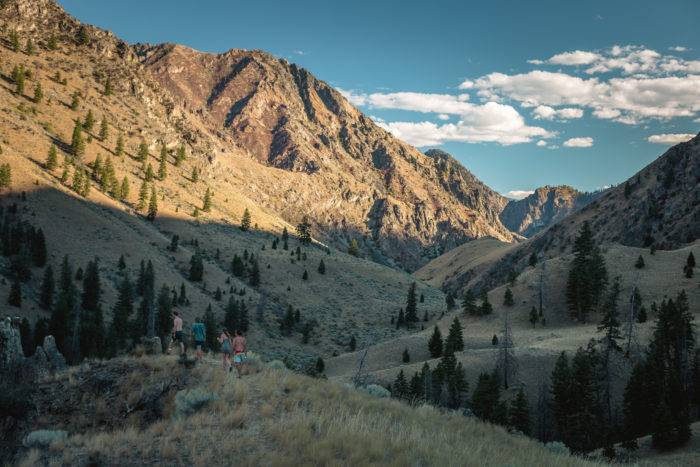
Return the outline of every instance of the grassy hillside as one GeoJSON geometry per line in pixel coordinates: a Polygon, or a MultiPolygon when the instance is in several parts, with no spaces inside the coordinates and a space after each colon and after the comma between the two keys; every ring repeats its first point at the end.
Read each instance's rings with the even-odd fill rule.
{"type": "MultiPolygon", "coordinates": [[[[515,386],[524,385],[531,399],[531,406],[535,405],[538,390],[541,384],[547,384],[556,357],[563,351],[571,352],[584,345],[592,338],[600,338],[596,328],[601,316],[594,314],[589,324],[575,324],[568,315],[564,293],[568,268],[572,259],[569,254],[546,261],[544,276],[544,314],[547,326],[538,325],[534,328],[529,321],[529,312],[532,306],[538,306],[541,266],[526,269],[511,286],[515,300],[514,307],[503,306],[504,285],[487,293],[495,313],[485,317],[464,317],[458,309],[448,314],[436,323],[445,337],[455,316],[459,316],[463,328],[465,351],[456,353],[457,360],[462,361],[472,390],[480,372],[492,370],[496,366],[497,350],[490,342],[494,334],[500,336],[505,311],[509,312],[519,370],[515,386]]],[[[648,311],[652,301],[660,302],[664,298],[674,298],[680,290],[685,290],[696,319],[700,318],[700,292],[697,277],[689,279],[684,277],[682,268],[690,251],[697,257],[700,252],[700,241],[692,245],[675,251],[657,251],[653,256],[645,249],[613,245],[604,245],[603,250],[611,280],[619,275],[622,289],[619,304],[620,316],[622,321],[629,308],[629,299],[635,283],[640,290],[644,305],[648,311]],[[646,263],[645,269],[637,269],[632,266],[639,255],[643,256],[646,263]]],[[[368,350],[364,368],[370,376],[385,383],[391,383],[401,368],[409,376],[418,371],[426,361],[433,367],[439,362],[430,358],[428,341],[433,331],[432,323],[427,323],[426,330],[373,345],[368,350]],[[402,351],[407,348],[412,359],[409,364],[402,363],[402,351]]],[[[356,374],[363,351],[341,355],[327,362],[327,375],[340,380],[347,380],[356,374]]],[[[647,323],[636,325],[637,341],[641,346],[645,345],[653,327],[654,314],[650,313],[647,323]]],[[[621,378],[625,377],[631,366],[632,361],[622,360],[621,378]]],[[[618,387],[616,397],[622,396],[618,387]]]]}
{"type": "Polygon", "coordinates": [[[211,361],[190,371],[178,369],[173,357],[123,359],[87,365],[40,384],[42,395],[36,400],[44,416],[23,422],[26,432],[43,429],[68,431],[68,438],[23,452],[19,465],[48,465],[98,463],[102,465],[160,463],[176,465],[216,465],[231,462],[241,465],[456,465],[502,466],[516,461],[519,466],[583,466],[596,464],[561,454],[555,454],[533,440],[508,434],[503,429],[455,414],[443,413],[431,407],[412,407],[392,400],[377,398],[332,382],[312,379],[285,371],[268,368],[239,380],[233,379],[211,361]],[[212,400],[200,407],[182,394],[189,390],[199,391],[212,400]],[[52,393],[65,404],[60,411],[51,407],[49,400],[52,393]]]}

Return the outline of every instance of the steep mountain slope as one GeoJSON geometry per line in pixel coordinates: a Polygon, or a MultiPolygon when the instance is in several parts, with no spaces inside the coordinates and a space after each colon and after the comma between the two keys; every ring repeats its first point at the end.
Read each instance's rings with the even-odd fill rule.
{"type": "Polygon", "coordinates": [[[182,46],[167,44],[154,46],[143,45],[133,48],[150,74],[184,106],[197,112],[215,128],[232,139],[237,147],[261,163],[291,173],[296,183],[284,191],[276,189],[271,179],[262,189],[260,201],[293,223],[308,213],[320,236],[342,246],[351,238],[366,237],[368,248],[399,263],[411,271],[428,259],[470,239],[488,235],[508,242],[514,238],[496,216],[505,204],[503,197],[492,192],[445,153],[436,152],[425,155],[396,139],[354,108],[337,91],[299,67],[260,51],[233,50],[216,55],[199,52],[182,46]]]}
{"type": "MultiPolygon", "coordinates": [[[[43,230],[47,240],[49,263],[57,273],[62,257],[67,254],[76,270],[98,255],[103,289],[102,306],[109,324],[119,282],[124,274],[116,265],[121,255],[125,255],[126,269],[134,280],[141,260],[153,261],[157,290],[163,285],[177,289],[184,283],[190,304],[181,306],[187,324],[203,314],[209,304],[220,321],[231,293],[247,304],[251,321],[250,344],[260,353],[297,362],[319,355],[326,356],[346,349],[352,335],[360,345],[400,334],[389,320],[404,303],[409,285],[415,280],[406,273],[317,244],[305,247],[293,236],[294,226],[275,212],[260,205],[269,185],[283,192],[298,183],[293,173],[261,164],[235,148],[230,139],[217,135],[196,112],[182,107],[146,75],[128,46],[107,32],[81,25],[48,0],[6,2],[0,14],[3,31],[0,47],[0,148],[0,163],[10,165],[13,179],[9,190],[0,192],[3,215],[16,208],[20,218],[43,230]],[[109,187],[100,187],[100,176],[92,176],[96,158],[111,162],[118,182],[126,178],[130,194],[117,198],[109,187]],[[232,276],[231,263],[234,255],[243,256],[245,251],[256,256],[261,270],[261,285],[251,286],[247,278],[232,276]],[[97,120],[95,128],[83,134],[86,148],[83,158],[71,163],[70,142],[75,120],[84,120],[91,111],[97,120]],[[153,222],[148,222],[138,200],[141,185],[157,192],[158,214],[153,222]],[[279,332],[279,322],[287,307],[300,310],[300,320],[289,337],[279,332]],[[144,165],[158,169],[160,146],[166,146],[165,179],[145,183],[144,165]],[[196,250],[204,257],[204,281],[189,281],[189,261],[196,250]],[[71,189],[77,169],[87,170],[92,187],[85,197],[71,189]],[[32,73],[25,80],[25,92],[19,93],[10,71],[19,64],[32,73]],[[271,248],[285,227],[290,231],[289,250],[271,248]],[[58,146],[58,167],[50,170],[44,165],[51,145],[58,146]],[[251,212],[251,230],[244,232],[239,228],[244,208],[251,212]],[[203,198],[208,188],[213,192],[212,211],[203,213],[203,198]],[[139,143],[145,142],[151,154],[142,162],[137,159],[139,143]],[[178,165],[174,153],[184,143],[188,157],[178,165]],[[18,31],[20,51],[13,51],[9,32],[18,31]],[[108,121],[109,134],[103,139],[99,135],[100,120],[108,121]],[[174,234],[180,237],[180,247],[174,252],[167,248],[174,234]],[[125,154],[120,157],[115,151],[119,135],[123,137],[125,154]],[[314,325],[306,344],[301,331],[307,323],[314,325]],[[32,98],[36,85],[41,84],[43,99],[32,98]],[[27,38],[34,44],[33,54],[24,53],[27,38]],[[81,95],[75,108],[70,104],[76,91],[81,95]],[[104,92],[108,77],[113,91],[110,95],[104,92]],[[324,275],[317,271],[322,259],[326,267],[324,275]],[[197,181],[191,176],[195,168],[200,174],[197,181]],[[56,48],[48,47],[52,37],[56,39],[56,48]],[[69,178],[62,181],[64,163],[69,178]],[[221,301],[217,300],[217,287],[223,292],[221,301]]],[[[50,316],[37,305],[43,270],[33,267],[31,279],[22,284],[22,308],[9,308],[7,313],[33,319],[50,316]]],[[[444,308],[444,296],[439,290],[418,283],[429,315],[438,315],[444,308]]],[[[0,258],[0,272],[6,277],[0,285],[0,297],[6,301],[10,287],[9,258],[0,258]]],[[[299,201],[290,197],[287,204],[295,205],[299,201]]]]}
{"type": "Polygon", "coordinates": [[[528,240],[520,244],[485,268],[477,274],[465,271],[450,278],[442,287],[455,291],[469,287],[490,289],[505,282],[511,271],[519,272],[525,268],[532,253],[552,258],[571,251],[574,239],[584,222],[590,223],[596,241],[600,243],[616,243],[629,246],[673,250],[688,244],[700,238],[700,135],[688,141],[674,146],[624,183],[607,190],[586,206],[566,217],[528,240]]]}
{"type": "Polygon", "coordinates": [[[569,186],[546,186],[536,189],[534,193],[520,200],[510,200],[500,215],[501,222],[510,230],[524,236],[529,237],[564,218],[572,212],[588,204],[596,198],[599,193],[582,193],[569,186]]]}

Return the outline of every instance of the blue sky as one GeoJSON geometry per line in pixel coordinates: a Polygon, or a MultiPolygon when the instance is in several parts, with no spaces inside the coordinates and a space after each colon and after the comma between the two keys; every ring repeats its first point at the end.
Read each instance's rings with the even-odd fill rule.
{"type": "Polygon", "coordinates": [[[675,143],[700,130],[700,1],[530,1],[467,2],[463,1],[402,2],[396,1],[271,1],[243,2],[228,0],[170,1],[163,0],[106,2],[75,0],[59,0],[66,10],[81,20],[111,30],[129,42],[178,42],[204,51],[219,52],[233,48],[262,49],[297,63],[344,92],[358,107],[396,135],[422,148],[443,147],[498,192],[528,191],[545,184],[568,184],[587,191],[623,181],[675,143]]]}

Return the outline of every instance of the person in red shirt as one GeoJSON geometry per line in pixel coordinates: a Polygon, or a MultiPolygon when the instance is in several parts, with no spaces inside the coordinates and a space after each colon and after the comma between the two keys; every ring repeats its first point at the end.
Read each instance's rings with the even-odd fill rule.
{"type": "Polygon", "coordinates": [[[241,376],[241,369],[242,365],[245,361],[247,347],[246,346],[246,339],[242,335],[240,330],[236,330],[234,339],[231,343],[233,350],[234,357],[233,359],[234,365],[237,371],[239,379],[241,376]]]}

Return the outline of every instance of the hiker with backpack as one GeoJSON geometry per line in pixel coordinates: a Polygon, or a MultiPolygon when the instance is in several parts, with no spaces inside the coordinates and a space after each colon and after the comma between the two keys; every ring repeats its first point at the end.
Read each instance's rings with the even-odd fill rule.
{"type": "Polygon", "coordinates": [[[194,343],[196,351],[195,354],[197,360],[201,361],[203,357],[206,337],[206,329],[204,323],[202,323],[200,318],[197,318],[192,325],[191,330],[194,343]]]}
{"type": "Polygon", "coordinates": [[[221,350],[222,354],[223,364],[224,371],[232,371],[231,360],[232,349],[231,342],[232,338],[227,329],[225,327],[221,333],[218,339],[221,345],[221,350]]]}

